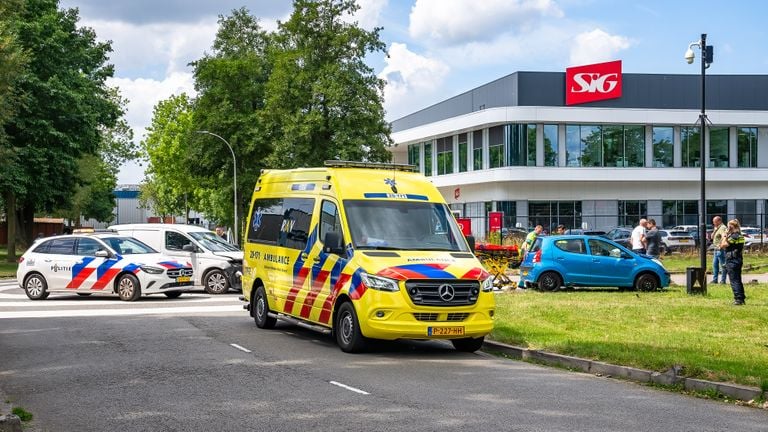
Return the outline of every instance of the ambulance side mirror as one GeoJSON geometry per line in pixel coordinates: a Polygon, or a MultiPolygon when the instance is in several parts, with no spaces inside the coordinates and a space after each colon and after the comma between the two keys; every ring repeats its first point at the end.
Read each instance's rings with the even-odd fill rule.
{"type": "Polygon", "coordinates": [[[465,237],[470,248],[471,252],[475,253],[475,240],[474,236],[470,235],[469,235],[465,237]]]}
{"type": "Polygon", "coordinates": [[[342,238],[341,234],[336,232],[327,232],[323,240],[324,245],[322,250],[326,253],[330,253],[339,255],[343,255],[345,251],[344,250],[342,238]]]}

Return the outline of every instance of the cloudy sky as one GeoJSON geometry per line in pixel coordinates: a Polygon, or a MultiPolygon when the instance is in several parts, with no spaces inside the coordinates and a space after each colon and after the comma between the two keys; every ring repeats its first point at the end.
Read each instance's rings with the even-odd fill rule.
{"type": "MultiPolygon", "coordinates": [[[[699,74],[698,62],[688,66],[682,58],[688,44],[699,39],[701,33],[708,33],[708,44],[715,45],[715,61],[707,74],[766,74],[768,70],[767,27],[768,3],[758,0],[734,2],[703,0],[618,1],[602,0],[357,0],[362,9],[353,18],[366,28],[383,27],[382,37],[388,48],[388,55],[371,55],[368,62],[386,82],[385,105],[388,120],[393,120],[516,71],[563,71],[568,66],[620,59],[626,73],[674,73],[699,74]]],[[[273,30],[291,14],[292,1],[285,0],[61,0],[61,8],[79,7],[82,25],[94,28],[100,39],[112,41],[113,51],[111,61],[116,67],[115,77],[110,84],[118,87],[129,101],[127,118],[139,141],[150,122],[154,104],[182,91],[194,96],[190,62],[200,58],[211,47],[217,28],[217,18],[243,6],[260,19],[266,29],[273,30]]],[[[119,183],[139,183],[143,177],[143,168],[129,164],[119,174],[119,183]]]]}

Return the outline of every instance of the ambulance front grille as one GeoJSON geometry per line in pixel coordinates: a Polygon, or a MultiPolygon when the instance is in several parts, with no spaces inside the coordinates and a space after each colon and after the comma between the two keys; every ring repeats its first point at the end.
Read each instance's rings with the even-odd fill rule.
{"type": "Polygon", "coordinates": [[[438,317],[438,313],[413,313],[414,318],[419,321],[437,321],[438,317]]]}
{"type": "Polygon", "coordinates": [[[465,321],[469,317],[470,313],[448,313],[444,315],[443,319],[440,319],[440,314],[436,313],[413,313],[414,318],[419,321],[429,321],[458,322],[465,321]]]}
{"type": "Polygon", "coordinates": [[[457,306],[472,305],[476,303],[480,290],[480,283],[475,280],[458,280],[454,279],[442,280],[438,279],[418,280],[413,279],[405,282],[406,290],[413,304],[427,306],[457,306]]]}
{"type": "Polygon", "coordinates": [[[452,321],[457,322],[466,320],[469,317],[469,313],[448,313],[447,316],[446,321],[452,321]]]}

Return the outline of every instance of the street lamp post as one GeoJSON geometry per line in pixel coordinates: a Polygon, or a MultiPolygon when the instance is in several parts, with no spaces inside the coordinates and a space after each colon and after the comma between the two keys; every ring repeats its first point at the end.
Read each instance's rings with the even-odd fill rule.
{"type": "Polygon", "coordinates": [[[236,157],[234,152],[230,144],[222,137],[216,134],[206,130],[200,130],[195,133],[210,135],[216,137],[225,143],[232,155],[233,159],[233,202],[234,224],[234,243],[238,245],[238,233],[239,229],[238,220],[237,195],[237,188],[236,165],[236,157]]]}
{"type": "Polygon", "coordinates": [[[706,70],[713,61],[713,46],[706,46],[706,34],[701,34],[701,38],[699,41],[690,43],[684,57],[688,64],[692,64],[696,55],[693,50],[694,45],[699,47],[701,52],[701,112],[699,116],[700,130],[700,197],[701,201],[699,215],[699,229],[700,259],[701,271],[699,275],[699,281],[703,295],[708,291],[706,287],[707,282],[706,271],[707,267],[706,252],[707,248],[706,233],[706,202],[705,169],[707,161],[705,161],[705,141],[707,126],[707,120],[705,108],[706,74],[706,70]]]}

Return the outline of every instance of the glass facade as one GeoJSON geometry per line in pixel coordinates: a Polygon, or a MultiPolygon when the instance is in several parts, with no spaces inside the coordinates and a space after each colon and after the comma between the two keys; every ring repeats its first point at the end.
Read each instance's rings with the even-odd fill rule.
{"type": "Polygon", "coordinates": [[[559,140],[558,129],[558,125],[554,124],[543,124],[544,157],[544,166],[559,166],[558,157],[558,144],[559,140]]]}
{"type": "Polygon", "coordinates": [[[473,132],[472,149],[473,147],[473,170],[477,171],[483,169],[483,130],[477,130],[473,132]]]}
{"type": "Polygon", "coordinates": [[[645,147],[645,137],[644,126],[612,125],[608,126],[590,125],[567,125],[566,130],[566,165],[578,167],[644,167],[645,147]]]}
{"type": "Polygon", "coordinates": [[[528,212],[529,210],[529,226],[534,227],[541,224],[547,232],[551,232],[560,224],[565,225],[568,229],[581,227],[582,219],[582,205],[581,201],[529,201],[528,212]]]}
{"type": "Polygon", "coordinates": [[[468,171],[468,133],[463,133],[458,135],[458,172],[464,172],[468,171]]]}
{"type": "Polygon", "coordinates": [[[440,175],[449,174],[453,173],[453,136],[449,136],[436,139],[437,161],[437,174],[440,175]]]}
{"type": "Polygon", "coordinates": [[[742,227],[754,227],[759,226],[759,217],[757,213],[756,200],[734,200],[734,217],[739,220],[742,227]]]}
{"type": "Polygon", "coordinates": [[[673,139],[674,127],[653,127],[653,167],[673,167],[674,161],[674,152],[673,139]]]}
{"type": "Polygon", "coordinates": [[[700,155],[700,127],[681,127],[681,141],[682,167],[699,167],[700,155]]]}
{"type": "Polygon", "coordinates": [[[489,151],[489,168],[496,168],[505,166],[505,147],[504,126],[496,126],[488,129],[488,137],[489,141],[488,145],[489,151]]]}
{"type": "Polygon", "coordinates": [[[506,166],[536,166],[536,124],[510,124],[505,127],[505,133],[507,145],[507,157],[506,166]]]}
{"type": "Polygon", "coordinates": [[[431,176],[433,171],[432,156],[432,148],[433,146],[431,141],[423,143],[424,151],[424,176],[431,176]]]}
{"type": "Polygon", "coordinates": [[[647,201],[620,201],[618,203],[618,226],[635,227],[641,218],[651,217],[647,212],[647,201]]]}
{"type": "Polygon", "coordinates": [[[672,227],[678,225],[698,225],[698,201],[694,200],[664,200],[662,203],[662,227],[672,227]]]}
{"type": "Polygon", "coordinates": [[[420,152],[421,144],[417,144],[413,145],[408,145],[408,164],[416,166],[417,172],[421,172],[420,156],[420,152]]]}
{"type": "Polygon", "coordinates": [[[709,129],[710,140],[709,149],[709,167],[726,168],[729,166],[729,128],[725,127],[714,127],[709,129]]]}
{"type": "Polygon", "coordinates": [[[757,128],[749,127],[739,127],[737,134],[737,153],[738,167],[752,168],[757,167],[757,128]]]}

